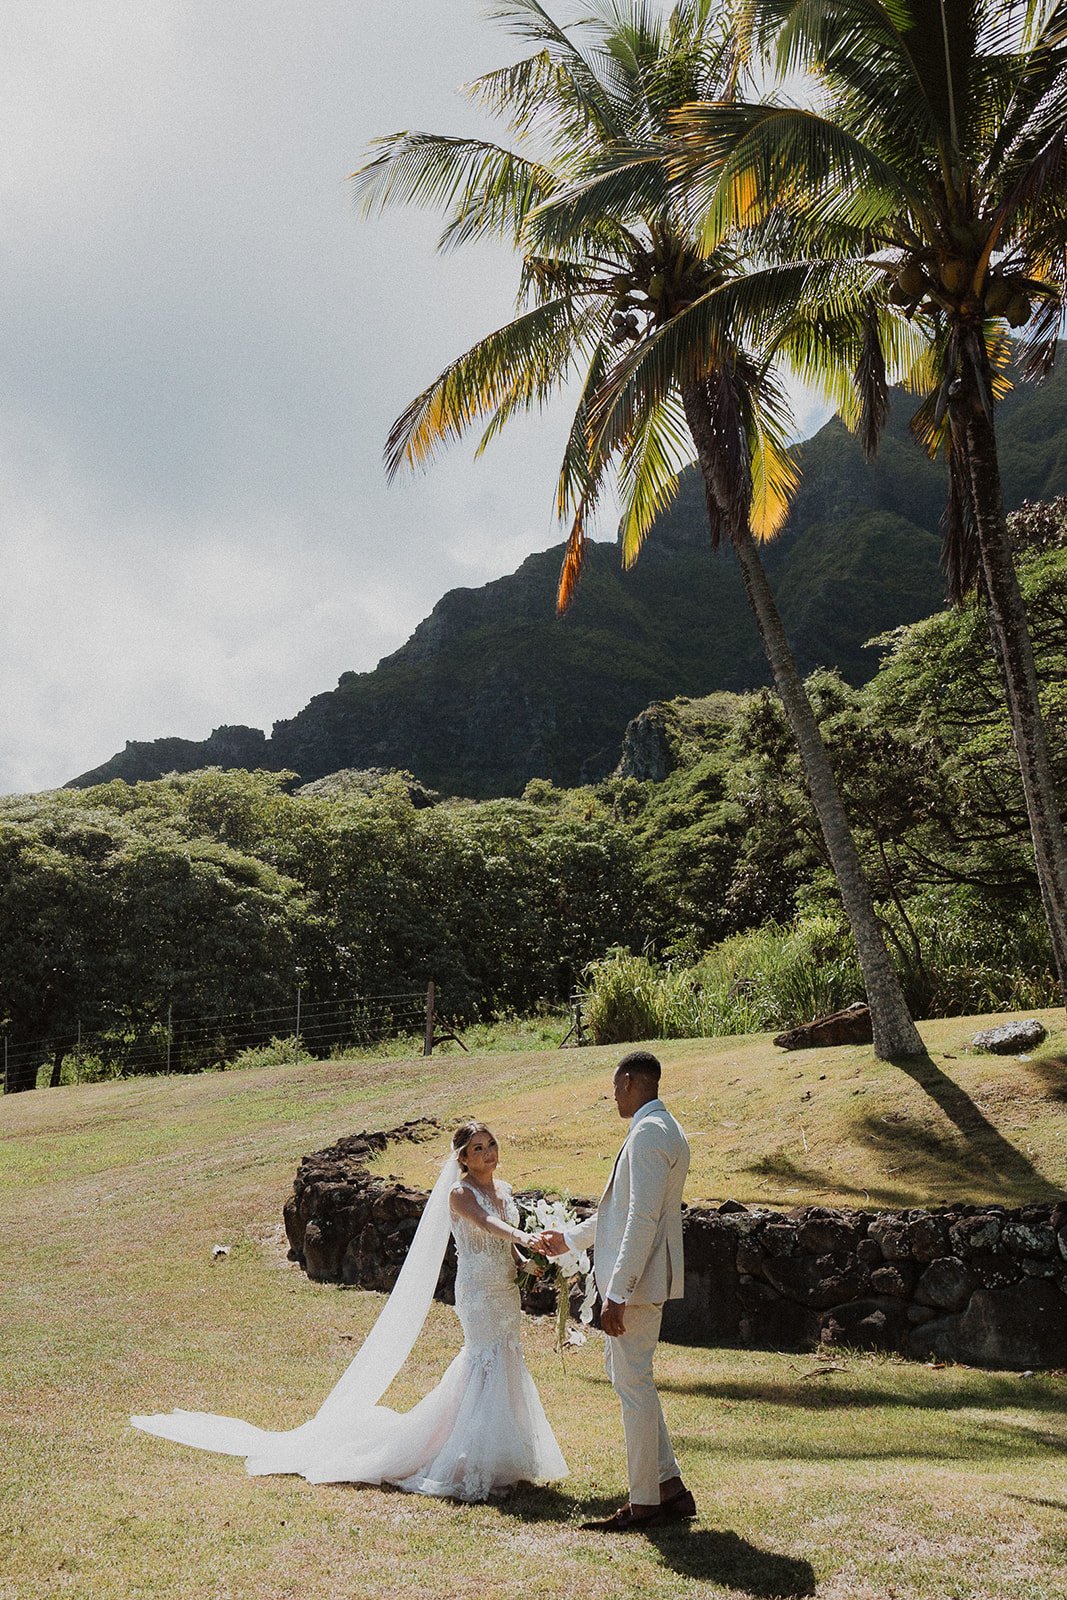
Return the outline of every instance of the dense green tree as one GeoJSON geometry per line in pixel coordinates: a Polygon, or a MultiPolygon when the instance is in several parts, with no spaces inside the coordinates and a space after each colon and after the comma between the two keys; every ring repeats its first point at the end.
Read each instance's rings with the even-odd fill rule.
{"type": "Polygon", "coordinates": [[[295,953],[309,916],[298,886],[268,864],[213,838],[187,836],[173,825],[173,794],[154,795],[152,803],[115,812],[107,805],[126,785],[113,785],[99,792],[37,796],[8,805],[0,822],[0,910],[7,933],[0,947],[0,993],[9,1041],[27,1071],[16,1075],[24,1088],[37,1076],[32,1041],[40,1040],[57,1065],[82,1033],[108,1031],[119,1055],[145,1052],[144,1035],[174,1007],[180,1016],[252,1011],[291,991],[295,953]]]}
{"type": "MultiPolygon", "coordinates": [[[[828,672],[814,674],[807,685],[858,842],[913,1002],[922,1012],[956,1007],[957,998],[930,980],[942,929],[954,925],[956,948],[972,945],[975,963],[1015,959],[1027,972],[1047,969],[1052,953],[1041,928],[1040,899],[1018,766],[984,611],[974,605],[944,611],[883,638],[881,670],[859,691],[828,672]]],[[[832,878],[780,709],[769,695],[754,695],[734,725],[727,759],[745,809],[744,843],[732,865],[731,895],[743,897],[748,859],[760,860],[771,883],[789,883],[793,908],[822,909],[832,905],[832,878]]],[[[1025,507],[1009,519],[1023,594],[1030,614],[1043,707],[1050,728],[1057,798],[1063,803],[1067,794],[1067,501],[1046,507],[1025,507]]]]}
{"type": "Polygon", "coordinates": [[[8,934],[0,949],[0,1018],[32,1084],[46,1055],[58,1065],[80,1035],[104,1035],[109,1060],[130,1070],[159,1070],[168,1058],[160,1029],[172,1013],[171,1067],[193,1069],[292,1027],[294,990],[301,984],[310,1043],[326,1045],[337,1035],[342,1014],[397,1012],[409,1026],[428,979],[434,978],[447,1012],[464,1021],[564,999],[589,961],[611,945],[644,939],[647,916],[636,844],[626,827],[590,793],[554,794],[549,804],[517,801],[416,807],[401,775],[366,793],[289,795],[281,775],[215,770],[131,786],[117,782],[88,791],[64,791],[0,804],[0,913],[8,934]]]}

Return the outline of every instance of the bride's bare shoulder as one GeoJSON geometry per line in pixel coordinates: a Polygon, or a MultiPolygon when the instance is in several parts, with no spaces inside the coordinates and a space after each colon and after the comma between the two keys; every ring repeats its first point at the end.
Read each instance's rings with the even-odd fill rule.
{"type": "Polygon", "coordinates": [[[471,1191],[468,1185],[461,1180],[455,1183],[450,1190],[450,1206],[453,1211],[476,1215],[478,1210],[478,1201],[471,1191]]]}

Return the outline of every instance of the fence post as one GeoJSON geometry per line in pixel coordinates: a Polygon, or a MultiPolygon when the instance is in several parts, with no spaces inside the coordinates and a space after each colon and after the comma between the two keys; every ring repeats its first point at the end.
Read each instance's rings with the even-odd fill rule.
{"type": "Polygon", "coordinates": [[[166,1059],[165,1072],[169,1076],[171,1072],[173,1033],[172,1002],[169,1001],[167,1015],[166,1059]]]}
{"type": "Polygon", "coordinates": [[[300,1042],[301,1006],[303,972],[299,968],[297,972],[296,1005],[294,1043],[294,1052],[293,1057],[294,1063],[299,1061],[300,1042]]]}
{"type": "Polygon", "coordinates": [[[6,1094],[11,1092],[9,1073],[8,1056],[8,1036],[5,1029],[4,1036],[4,1089],[6,1094]]]}
{"type": "Polygon", "coordinates": [[[76,1082],[80,1082],[80,1077],[82,1046],[82,1024],[79,1016],[77,1024],[77,1037],[75,1057],[76,1082]]]}
{"type": "Polygon", "coordinates": [[[571,1026],[561,1042],[560,1048],[567,1046],[573,1037],[576,1048],[586,1046],[591,1042],[584,1022],[583,1011],[583,1003],[585,996],[582,991],[576,991],[571,994],[572,1018],[571,1026]]]}
{"type": "Polygon", "coordinates": [[[424,1057],[429,1057],[432,1053],[434,1042],[435,1001],[435,984],[431,978],[427,986],[425,1005],[425,1024],[423,1053],[424,1057]]]}

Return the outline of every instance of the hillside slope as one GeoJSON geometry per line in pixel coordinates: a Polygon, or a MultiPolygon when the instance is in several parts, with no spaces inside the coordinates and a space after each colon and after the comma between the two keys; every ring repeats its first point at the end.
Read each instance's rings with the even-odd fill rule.
{"type": "MultiPolygon", "coordinates": [[[[111,760],[72,781],[80,787],[118,777],[131,781],[207,765],[292,768],[308,781],[343,768],[405,768],[434,789],[478,797],[520,792],[532,776],[568,785],[600,779],[615,766],[626,723],[653,700],[759,687],[770,680],[734,563],[727,551],[710,557],[701,481],[691,470],[631,572],[623,572],[616,543],[594,543],[576,603],[564,619],[554,616],[554,594],[563,546],[531,556],[514,573],[484,586],[447,592],[404,645],[368,673],[344,673],[335,689],[315,696],[297,716],[276,722],[270,738],[248,727],[220,727],[205,741],[169,739],[130,744],[111,760]]],[[[786,531],[766,553],[768,568],[801,669],[835,665],[854,684],[869,678],[877,662],[865,642],[878,633],[929,614],[943,602],[938,527],[945,499],[944,470],[925,459],[908,434],[912,399],[897,393],[879,459],[868,467],[848,430],[835,419],[797,449],[804,477],[786,531]]],[[[1001,413],[1001,451],[1008,506],[1067,492],[1067,368],[1062,362],[1046,385],[1011,394],[1001,413]]]]}
{"type": "MultiPolygon", "coordinates": [[[[633,1600],[754,1600],[772,1595],[847,1600],[1063,1600],[1064,1378],[901,1363],[836,1351],[832,1359],[662,1343],[656,1376],[701,1514],[697,1524],[606,1544],[577,1525],[612,1508],[624,1494],[623,1434],[598,1332],[562,1359],[552,1351],[553,1319],[525,1319],[524,1351],[572,1476],[547,1488],[521,1487],[509,1503],[459,1507],[442,1499],[282,1476],[250,1478],[240,1460],[194,1451],[134,1432],[127,1415],[183,1405],[290,1428],[311,1416],[358,1350],[383,1304],[379,1295],[310,1282],[286,1257],[280,1213],[301,1155],[363,1128],[390,1128],[415,1115],[487,1114],[503,1140],[503,1174],[517,1181],[555,1169],[577,1193],[593,1191],[623,1131],[606,1091],[615,1051],[556,1051],[534,1056],[339,1062],[119,1082],[0,1097],[0,1191],[6,1224],[0,1244],[0,1325],[3,1329],[1,1600],[451,1600],[461,1590],[485,1600],[567,1600],[592,1592],[633,1600]]],[[[960,1020],[923,1026],[940,1070],[1041,1176],[997,1172],[998,1156],[977,1124],[963,1134],[920,1086],[859,1050],[781,1059],[766,1040],[674,1042],[662,1048],[673,1101],[693,1136],[692,1199],[735,1191],[745,1164],[784,1154],[815,1171],[844,1140],[866,1164],[864,1189],[920,1196],[932,1175],[944,1191],[1022,1198],[1064,1181],[1062,1106],[1030,1062],[951,1059],[968,1030],[960,1020]]],[[[453,1308],[437,1303],[385,1402],[406,1411],[439,1381],[461,1342],[453,1308]]],[[[752,1171],[760,1197],[853,1193],[752,1171]]],[[[432,1178],[434,1148],[422,1144],[418,1180],[432,1178]]]]}

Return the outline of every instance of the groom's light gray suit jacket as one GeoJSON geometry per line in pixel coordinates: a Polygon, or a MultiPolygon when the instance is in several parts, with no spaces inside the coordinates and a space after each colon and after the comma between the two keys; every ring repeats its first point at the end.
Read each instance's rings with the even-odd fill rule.
{"type": "Polygon", "coordinates": [[[689,1147],[683,1131],[661,1100],[655,1099],[638,1108],[595,1215],[565,1231],[567,1244],[579,1250],[594,1246],[594,1274],[602,1299],[621,1303],[658,1304],[684,1295],[684,1273],[681,1201],[690,1158],[689,1147]]]}

